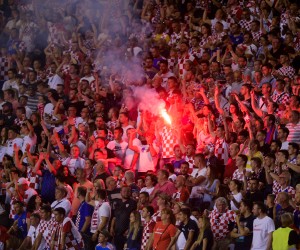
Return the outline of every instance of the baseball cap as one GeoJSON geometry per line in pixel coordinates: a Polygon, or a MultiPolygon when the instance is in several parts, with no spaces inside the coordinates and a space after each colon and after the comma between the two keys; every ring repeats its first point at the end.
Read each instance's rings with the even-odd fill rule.
{"type": "Polygon", "coordinates": [[[23,185],[27,184],[28,186],[29,183],[26,178],[22,177],[20,179],[19,177],[18,184],[19,185],[23,185]]]}

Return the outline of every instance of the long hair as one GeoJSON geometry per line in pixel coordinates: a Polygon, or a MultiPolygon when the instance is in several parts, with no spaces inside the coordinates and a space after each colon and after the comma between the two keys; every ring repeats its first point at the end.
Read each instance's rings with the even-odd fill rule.
{"type": "Polygon", "coordinates": [[[134,222],[130,222],[129,229],[129,236],[132,232],[132,240],[135,240],[137,236],[138,232],[140,229],[142,225],[140,212],[138,211],[133,211],[132,214],[134,215],[135,219],[135,221],[134,222]]]}
{"type": "Polygon", "coordinates": [[[162,209],[161,213],[165,213],[170,216],[170,220],[169,218],[171,224],[175,225],[176,221],[175,215],[174,214],[172,210],[173,209],[167,208],[163,208],[165,209],[162,209]]]}
{"type": "Polygon", "coordinates": [[[200,230],[197,240],[195,242],[196,245],[200,245],[203,239],[205,230],[208,229],[210,229],[210,222],[208,217],[204,216],[201,217],[203,221],[203,226],[200,230]]]}

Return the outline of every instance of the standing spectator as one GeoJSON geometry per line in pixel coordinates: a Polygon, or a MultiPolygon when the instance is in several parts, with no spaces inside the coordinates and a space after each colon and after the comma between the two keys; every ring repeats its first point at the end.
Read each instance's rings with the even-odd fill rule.
{"type": "Polygon", "coordinates": [[[84,245],[81,234],[80,233],[77,228],[69,217],[66,217],[66,213],[63,207],[58,207],[56,208],[55,208],[53,213],[54,213],[55,220],[58,224],[58,225],[52,237],[52,241],[51,248],[56,249],[83,249],[84,245]]]}
{"type": "Polygon", "coordinates": [[[214,237],[214,245],[213,249],[216,249],[223,250],[227,249],[230,242],[229,234],[232,230],[234,226],[235,220],[235,214],[232,210],[228,210],[226,198],[221,197],[216,200],[216,207],[209,215],[211,227],[214,237]]]}
{"type": "Polygon", "coordinates": [[[300,143],[300,115],[298,111],[294,110],[290,112],[289,118],[289,122],[286,126],[286,127],[289,131],[289,136],[288,134],[287,141],[289,142],[293,142],[300,143]]]}
{"type": "Polygon", "coordinates": [[[123,250],[124,245],[126,242],[126,238],[125,233],[129,228],[129,222],[130,222],[129,218],[132,211],[136,210],[137,206],[137,205],[136,201],[132,200],[131,197],[131,191],[130,187],[126,186],[123,186],[121,190],[121,200],[114,202],[113,207],[113,216],[111,224],[111,232],[115,239],[115,243],[116,247],[117,250],[123,250]]]}
{"type": "Polygon", "coordinates": [[[266,215],[266,208],[264,204],[260,202],[255,202],[253,208],[253,215],[257,217],[254,221],[253,224],[253,237],[251,249],[255,250],[262,249],[270,249],[272,244],[272,233],[275,229],[274,223],[272,219],[266,215]]]}
{"type": "Polygon", "coordinates": [[[110,243],[108,241],[111,236],[109,232],[106,230],[102,230],[101,232],[100,230],[99,236],[98,243],[95,249],[98,250],[115,250],[115,247],[110,243]]]}
{"type": "Polygon", "coordinates": [[[154,210],[152,206],[147,206],[142,209],[142,217],[144,220],[144,224],[143,233],[142,237],[141,250],[145,250],[150,248],[152,246],[148,245],[150,244],[149,240],[152,236],[155,224],[157,223],[151,219],[154,213],[154,210]]]}
{"type": "Polygon", "coordinates": [[[57,186],[55,189],[55,198],[56,200],[51,204],[51,208],[54,209],[59,208],[63,208],[65,212],[63,212],[67,215],[69,215],[71,208],[71,204],[69,200],[67,198],[68,192],[66,188],[65,187],[57,186]]]}
{"type": "Polygon", "coordinates": [[[137,249],[141,249],[141,243],[143,230],[142,225],[140,212],[138,211],[132,211],[130,215],[130,222],[128,234],[127,241],[124,247],[126,249],[133,250],[137,249]]]}

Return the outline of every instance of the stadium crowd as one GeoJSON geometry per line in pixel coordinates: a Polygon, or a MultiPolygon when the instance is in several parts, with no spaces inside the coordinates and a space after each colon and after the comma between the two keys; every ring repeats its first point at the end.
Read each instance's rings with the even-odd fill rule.
{"type": "Polygon", "coordinates": [[[61,250],[65,249],[128,250],[211,250],[235,249],[272,250],[299,249],[300,213],[300,6],[297,0],[68,0],[39,1],[35,0],[1,0],[0,5],[0,157],[0,249],[61,250]]]}

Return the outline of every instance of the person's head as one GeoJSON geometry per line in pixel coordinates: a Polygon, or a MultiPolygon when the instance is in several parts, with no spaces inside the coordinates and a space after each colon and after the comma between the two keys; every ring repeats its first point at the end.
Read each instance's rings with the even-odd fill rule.
{"type": "Polygon", "coordinates": [[[143,208],[142,211],[142,218],[146,219],[147,218],[151,218],[154,213],[154,208],[151,206],[147,206],[143,208]]]}
{"type": "Polygon", "coordinates": [[[191,209],[189,208],[181,208],[180,212],[179,213],[179,218],[180,222],[185,223],[188,221],[191,215],[191,209]]]}
{"type": "Polygon", "coordinates": [[[135,179],[135,175],[133,171],[129,170],[128,169],[125,173],[125,175],[124,175],[126,183],[130,183],[129,184],[133,183],[135,179]]]}
{"type": "Polygon", "coordinates": [[[71,148],[71,156],[74,158],[78,158],[80,154],[80,151],[79,146],[75,145],[74,144],[71,148]]]}
{"type": "Polygon", "coordinates": [[[294,222],[294,218],[292,214],[290,213],[285,213],[280,216],[281,226],[284,228],[290,227],[292,226],[294,222]]]}
{"type": "Polygon", "coordinates": [[[145,183],[146,187],[154,187],[157,183],[157,176],[153,174],[147,174],[145,178],[145,183]]]}
{"type": "Polygon", "coordinates": [[[274,194],[268,194],[267,197],[266,201],[266,205],[269,207],[273,207],[275,202],[275,198],[276,198],[274,194]]]}
{"type": "Polygon", "coordinates": [[[277,153],[280,149],[282,145],[282,142],[279,140],[272,140],[271,143],[270,147],[270,151],[273,153],[277,153]]]}
{"type": "Polygon", "coordinates": [[[258,190],[259,186],[259,180],[256,178],[251,178],[249,181],[249,186],[250,192],[256,192],[258,190]]]}
{"type": "Polygon", "coordinates": [[[204,167],[206,166],[206,162],[204,154],[200,153],[199,153],[195,155],[194,158],[194,163],[196,167],[201,167],[199,166],[204,167]]]}
{"type": "Polygon", "coordinates": [[[55,199],[59,201],[60,200],[64,199],[67,196],[68,192],[66,188],[62,186],[57,186],[55,190],[55,199]]]}
{"type": "Polygon", "coordinates": [[[122,199],[126,200],[130,199],[131,195],[131,188],[128,186],[122,186],[121,191],[121,195],[122,199]]]}
{"type": "Polygon", "coordinates": [[[239,145],[236,143],[232,143],[229,148],[229,153],[231,157],[231,158],[235,158],[239,152],[240,150],[239,145]]]}
{"type": "Polygon", "coordinates": [[[54,216],[56,222],[61,223],[64,219],[66,215],[66,210],[64,208],[60,207],[56,208],[55,208],[53,212],[54,216]]]}
{"type": "Polygon", "coordinates": [[[161,212],[161,220],[164,221],[168,222],[172,224],[176,224],[175,223],[176,220],[174,215],[172,209],[168,208],[164,208],[161,212]]]}
{"type": "Polygon", "coordinates": [[[289,155],[289,154],[288,150],[279,150],[277,154],[277,158],[278,162],[284,162],[288,159],[289,155]]]}
{"type": "Polygon", "coordinates": [[[240,204],[239,210],[242,215],[245,215],[247,213],[251,213],[252,209],[252,202],[246,199],[242,199],[241,203],[240,204]]]}
{"type": "Polygon", "coordinates": [[[116,127],[114,130],[114,139],[116,140],[120,140],[122,138],[123,134],[123,129],[120,127],[116,127]]]}
{"type": "Polygon", "coordinates": [[[161,169],[159,170],[158,170],[157,174],[157,178],[158,182],[160,182],[167,181],[168,179],[169,174],[167,170],[161,169]]]}
{"type": "Polygon", "coordinates": [[[258,157],[252,157],[251,160],[251,167],[253,171],[256,169],[261,169],[262,164],[262,160],[258,157]]]}
{"type": "Polygon", "coordinates": [[[15,214],[19,215],[23,213],[24,209],[24,203],[20,201],[14,201],[13,204],[13,208],[15,212],[15,214]]]}
{"type": "Polygon", "coordinates": [[[81,199],[84,200],[86,196],[87,190],[87,188],[83,186],[79,186],[77,189],[77,198],[81,200],[81,199]]]}
{"type": "Polygon", "coordinates": [[[278,183],[282,186],[285,187],[289,185],[291,180],[291,174],[287,171],[281,171],[283,172],[279,175],[279,179],[278,183]]]}
{"type": "Polygon", "coordinates": [[[248,160],[248,157],[247,156],[243,154],[239,154],[236,159],[236,165],[237,167],[241,167],[245,168],[248,160]]]}
{"type": "Polygon", "coordinates": [[[50,205],[44,204],[46,205],[42,205],[40,209],[40,211],[41,219],[46,220],[50,219],[51,217],[52,209],[50,205]]]}
{"type": "Polygon", "coordinates": [[[240,192],[240,191],[242,187],[242,185],[240,181],[235,179],[234,179],[230,181],[229,188],[231,192],[236,192],[234,191],[239,192],[240,192]]]}
{"type": "Polygon", "coordinates": [[[105,229],[104,229],[100,231],[99,234],[98,239],[98,243],[102,244],[106,244],[111,236],[109,232],[105,229]]]}
{"type": "Polygon", "coordinates": [[[264,203],[260,202],[255,202],[254,201],[253,206],[252,212],[254,216],[258,217],[262,215],[266,214],[267,210],[266,205],[265,207],[264,203]]]}
{"type": "Polygon", "coordinates": [[[290,142],[288,146],[288,150],[289,156],[296,156],[298,154],[299,150],[299,144],[294,142],[290,142]]]}
{"type": "Polygon", "coordinates": [[[224,197],[221,197],[217,198],[215,203],[216,205],[216,209],[217,209],[219,213],[224,213],[226,210],[228,206],[227,201],[224,197]]]}
{"type": "Polygon", "coordinates": [[[127,124],[129,120],[129,118],[128,113],[124,112],[121,112],[119,115],[119,120],[120,124],[127,124]]]}
{"type": "Polygon", "coordinates": [[[289,116],[289,122],[293,124],[297,124],[299,122],[300,118],[300,113],[296,110],[292,110],[289,116]]]}
{"type": "Polygon", "coordinates": [[[264,117],[263,122],[264,120],[264,127],[267,128],[271,127],[271,126],[275,125],[276,118],[275,117],[273,114],[268,114],[264,117]]]}
{"type": "Polygon", "coordinates": [[[149,193],[147,192],[143,192],[139,193],[139,200],[140,204],[147,204],[149,201],[149,193]]]}
{"type": "Polygon", "coordinates": [[[31,213],[30,220],[30,225],[34,227],[37,227],[41,219],[41,217],[39,213],[33,213],[32,215],[31,213]]]}
{"type": "Polygon", "coordinates": [[[181,187],[185,186],[186,179],[185,176],[181,175],[178,175],[175,181],[175,183],[174,183],[176,188],[179,189],[181,187]]]}
{"type": "Polygon", "coordinates": [[[180,166],[180,174],[185,175],[187,175],[189,172],[189,163],[187,162],[182,162],[180,166]]]}
{"type": "Polygon", "coordinates": [[[168,207],[170,204],[171,200],[171,196],[168,196],[170,195],[164,193],[160,193],[158,196],[157,201],[157,205],[161,207],[168,207]]]}
{"type": "Polygon", "coordinates": [[[278,130],[278,139],[282,141],[286,141],[287,138],[289,134],[289,129],[287,127],[283,126],[281,126],[278,130]]]}
{"type": "Polygon", "coordinates": [[[287,206],[289,203],[290,198],[288,193],[286,192],[281,192],[279,193],[278,193],[277,197],[277,201],[280,206],[283,207],[287,206]]]}

